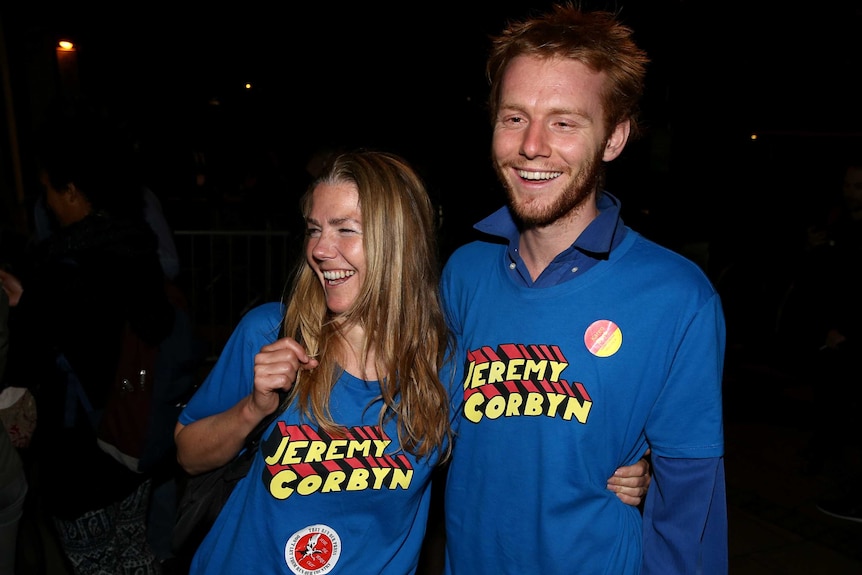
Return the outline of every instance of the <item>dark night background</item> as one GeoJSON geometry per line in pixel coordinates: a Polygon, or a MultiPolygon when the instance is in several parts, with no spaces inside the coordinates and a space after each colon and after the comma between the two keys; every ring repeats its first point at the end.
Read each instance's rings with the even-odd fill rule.
{"type": "MultiPolygon", "coordinates": [[[[486,90],[483,66],[488,34],[498,31],[505,21],[548,6],[549,1],[489,2],[279,4],[250,2],[221,6],[214,4],[113,4],[108,7],[7,1],[0,9],[7,64],[6,118],[15,117],[16,133],[2,144],[4,210],[16,208],[12,165],[18,160],[27,186],[28,137],[58,100],[67,97],[59,81],[53,46],[60,35],[77,40],[80,93],[107,104],[136,128],[158,180],[158,193],[182,202],[184,192],[167,167],[192,145],[209,147],[222,168],[268,150],[276,151],[289,182],[299,181],[307,158],[319,147],[334,144],[387,148],[403,154],[419,168],[447,215],[453,238],[502,202],[488,162],[489,130],[483,107],[486,90]]],[[[610,165],[608,188],[623,199],[627,222],[675,248],[743,231],[758,214],[791,226],[819,185],[826,185],[831,160],[862,133],[856,83],[862,64],[862,2],[828,0],[800,7],[772,0],[735,4],[673,0],[627,2],[606,0],[583,3],[620,12],[652,59],[643,106],[644,139],[631,143],[623,157],[610,165]]]]}

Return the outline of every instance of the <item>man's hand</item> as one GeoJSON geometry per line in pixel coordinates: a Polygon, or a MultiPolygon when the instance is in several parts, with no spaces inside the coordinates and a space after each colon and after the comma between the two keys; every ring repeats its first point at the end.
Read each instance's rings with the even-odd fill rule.
{"type": "Polygon", "coordinates": [[[642,503],[651,482],[650,467],[648,459],[651,450],[647,450],[643,458],[631,466],[624,466],[617,469],[607,483],[607,489],[613,491],[622,502],[634,506],[638,506],[642,503]]]}

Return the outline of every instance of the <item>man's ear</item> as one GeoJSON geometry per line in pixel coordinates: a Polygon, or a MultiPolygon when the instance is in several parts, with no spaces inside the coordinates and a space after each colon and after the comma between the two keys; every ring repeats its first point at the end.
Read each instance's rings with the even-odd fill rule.
{"type": "Polygon", "coordinates": [[[631,121],[627,119],[617,124],[610,135],[607,139],[602,159],[604,162],[608,162],[616,158],[620,155],[626,144],[631,131],[631,121]]]}

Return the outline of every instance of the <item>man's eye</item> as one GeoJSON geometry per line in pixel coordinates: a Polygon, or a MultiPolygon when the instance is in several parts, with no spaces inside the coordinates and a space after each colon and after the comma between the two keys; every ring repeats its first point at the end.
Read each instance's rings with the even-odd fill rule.
{"type": "Polygon", "coordinates": [[[315,237],[320,234],[320,230],[318,229],[314,229],[310,228],[306,230],[306,236],[311,237],[315,237]]]}

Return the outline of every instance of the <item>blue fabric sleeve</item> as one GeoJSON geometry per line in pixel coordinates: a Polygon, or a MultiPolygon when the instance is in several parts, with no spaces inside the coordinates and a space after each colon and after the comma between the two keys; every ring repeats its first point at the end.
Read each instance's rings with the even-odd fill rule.
{"type": "Polygon", "coordinates": [[[216,363],[204,381],[192,397],[179,416],[179,422],[186,425],[208,416],[225,411],[235,405],[252,391],[254,383],[254,357],[264,345],[274,342],[277,338],[284,312],[284,308],[280,303],[272,302],[263,304],[248,311],[229,338],[216,363]]]}
{"type": "Polygon", "coordinates": [[[643,575],[697,574],[702,575],[726,575],[728,571],[726,489],[723,458],[685,459],[670,458],[652,455],[653,480],[647,495],[643,517],[643,575]]]}
{"type": "Polygon", "coordinates": [[[653,407],[645,429],[653,454],[667,458],[682,459],[696,459],[720,457],[724,454],[722,389],[725,348],[725,324],[720,297],[715,292],[704,301],[690,318],[676,349],[664,384],[664,389],[653,407]]]}

